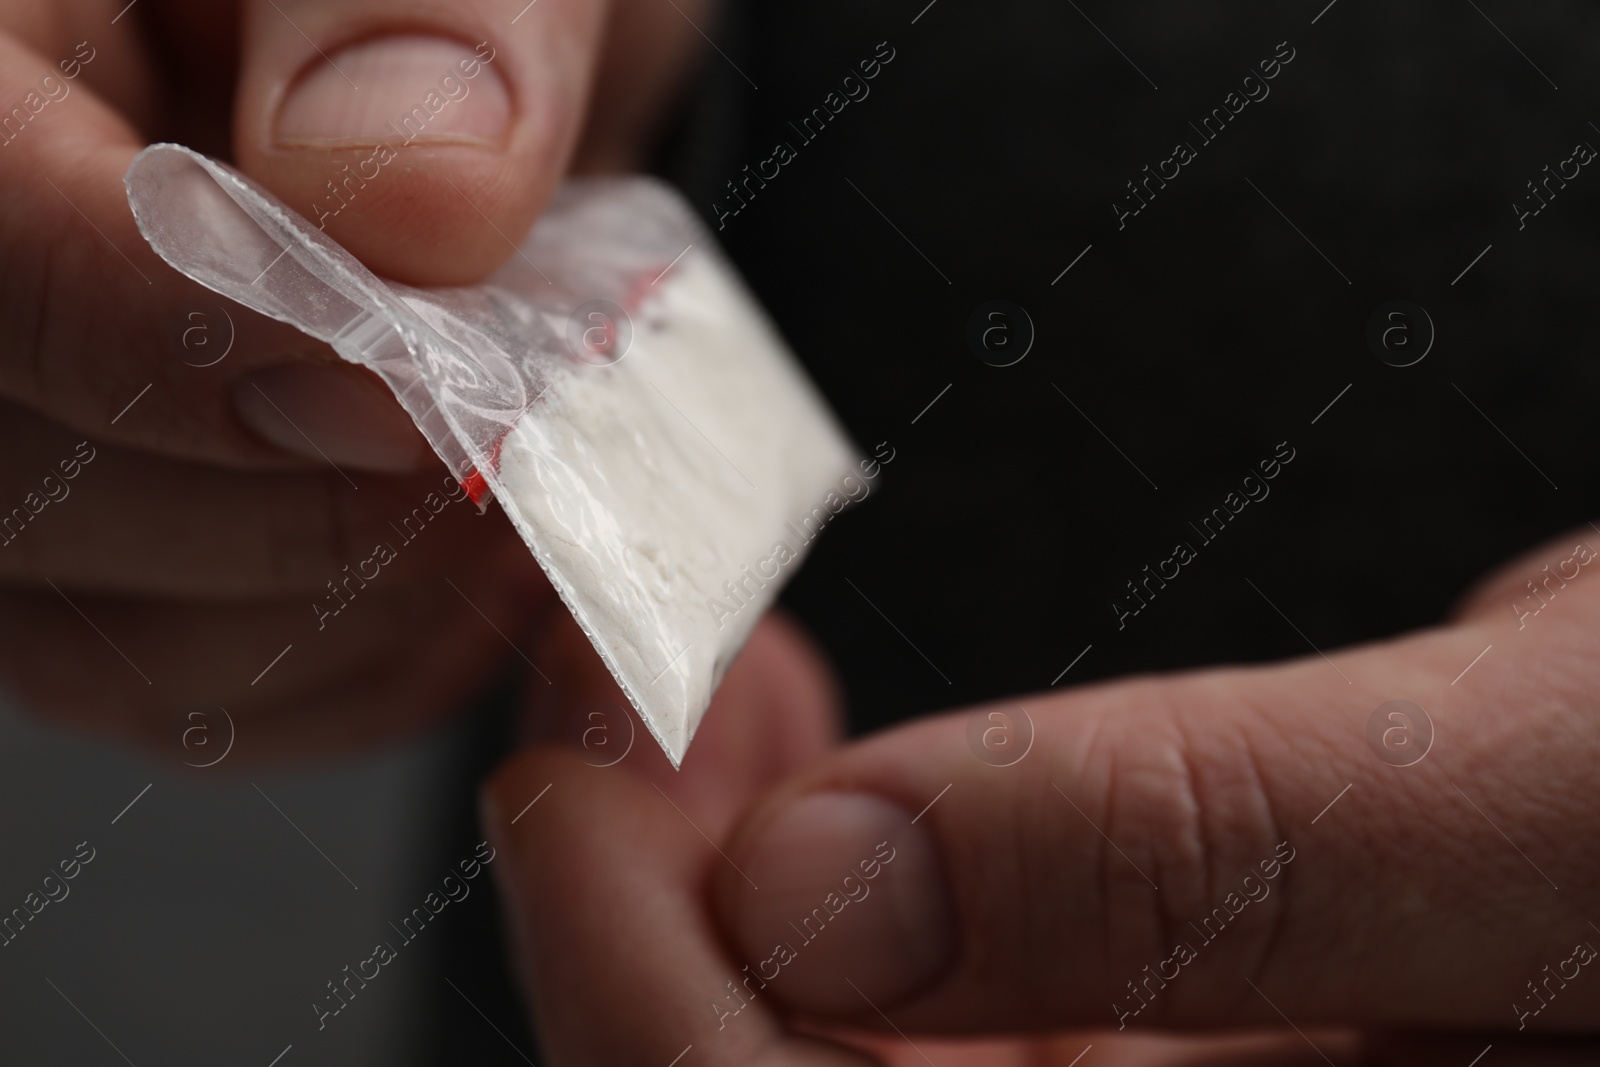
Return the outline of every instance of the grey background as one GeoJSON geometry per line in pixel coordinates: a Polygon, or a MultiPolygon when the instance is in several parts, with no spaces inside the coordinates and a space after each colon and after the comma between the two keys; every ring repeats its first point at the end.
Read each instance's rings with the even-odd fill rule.
{"type": "MultiPolygon", "coordinates": [[[[23,714],[0,697],[0,907],[8,913],[84,840],[97,850],[60,902],[48,904],[0,954],[1,1056],[5,1063],[267,1064],[292,1044],[280,1064],[400,1065],[420,1062],[418,1012],[450,990],[438,962],[453,912],[446,909],[343,1012],[318,1033],[311,1005],[345,964],[355,967],[389,931],[448,872],[418,858],[433,853],[446,822],[450,768],[462,758],[460,730],[430,735],[357,761],[243,776],[230,773],[229,759],[208,770],[185,769],[178,761],[216,758],[186,753],[175,736],[170,763],[56,729],[23,714]],[[148,784],[152,786],[125,815],[117,816],[148,784]]],[[[449,975],[464,992],[472,989],[473,975],[449,975]]],[[[493,892],[487,870],[472,891],[493,892]]]]}

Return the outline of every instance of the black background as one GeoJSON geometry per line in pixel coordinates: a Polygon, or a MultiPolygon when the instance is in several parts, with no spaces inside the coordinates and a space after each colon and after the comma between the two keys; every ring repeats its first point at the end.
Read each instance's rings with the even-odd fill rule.
{"type": "Polygon", "coordinates": [[[982,4],[945,0],[885,4],[771,3],[738,7],[722,32],[672,170],[713,228],[721,186],[789,140],[799,154],[718,234],[859,443],[897,450],[869,500],[836,522],[785,597],[841,668],[858,728],[982,699],[1043,690],[1088,645],[1063,685],[1132,672],[1303,654],[1437,622],[1472,579],[1525,546],[1592,517],[1595,393],[1590,285],[1599,235],[1590,166],[1520,232],[1513,207],[1530,181],[1600,134],[1590,123],[1600,12],[1580,3],[1338,2],[1287,3],[982,4]],[[1111,203],[1179,140],[1285,40],[1296,57],[1162,193],[1120,231],[1111,203]],[[1032,352],[1011,368],[984,365],[965,342],[969,315],[996,297],[1022,305],[1037,329],[1032,352]],[[1365,341],[1369,315],[1396,298],[1423,305],[1438,334],[1428,358],[1406,369],[1383,364],[1365,341]],[[1297,457],[1215,542],[1203,547],[1189,530],[1283,440],[1297,457]],[[897,57],[808,145],[789,130],[885,39],[897,57]],[[1200,557],[1121,631],[1111,601],[1186,538],[1200,557]],[[1491,242],[1494,246],[1455,286],[1450,283],[1491,242]],[[1305,632],[1301,638],[1249,582],[1305,632]]]}

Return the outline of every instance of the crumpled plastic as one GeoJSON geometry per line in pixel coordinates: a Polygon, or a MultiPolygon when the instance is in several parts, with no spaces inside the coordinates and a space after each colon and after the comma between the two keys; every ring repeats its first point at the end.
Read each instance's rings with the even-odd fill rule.
{"type": "Polygon", "coordinates": [[[662,184],[640,177],[569,180],[506,264],[477,286],[423,290],[380,279],[309,221],[230,167],[181,146],[157,143],[137,156],[124,180],[140,230],[155,250],[178,271],[220,294],[328,342],[341,357],[378,373],[480,509],[495,497],[673,765],[679,765],[720,679],[835,507],[858,462],[857,454],[778,336],[680,197],[662,184]]]}

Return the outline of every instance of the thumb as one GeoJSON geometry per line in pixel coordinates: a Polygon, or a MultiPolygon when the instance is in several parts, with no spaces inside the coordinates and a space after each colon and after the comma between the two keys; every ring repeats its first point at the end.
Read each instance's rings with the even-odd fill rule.
{"type": "Polygon", "coordinates": [[[1592,676],[1534,691],[1513,681],[1529,662],[1480,663],[1472,690],[1449,682],[1485,643],[1484,630],[1461,627],[1284,665],[1129,681],[914,723],[834,753],[754,806],[725,847],[731,862],[762,889],[718,873],[714,896],[720,923],[739,958],[751,960],[778,999],[809,1016],[880,1027],[886,1015],[907,1032],[975,1034],[1073,1026],[1242,1026],[1322,1023],[1508,1028],[1548,1003],[1540,1027],[1592,1018],[1600,988],[1570,982],[1600,943],[1583,910],[1597,873],[1586,781],[1600,745],[1592,716],[1576,715],[1592,676]],[[1432,711],[1439,741],[1426,761],[1392,761],[1369,743],[1371,716],[1402,696],[1432,711]],[[1032,733],[1008,755],[984,734],[1032,722],[1032,733]]]}
{"type": "Polygon", "coordinates": [[[564,734],[569,746],[546,743],[526,747],[499,767],[484,790],[484,822],[501,860],[497,866],[516,956],[550,1061],[558,1064],[667,1063],[694,1046],[689,1064],[859,1065],[861,1058],[793,1038],[759,1008],[744,1015],[723,999],[744,974],[719,945],[704,904],[705,870],[724,861],[717,844],[745,804],[766,782],[814,757],[827,746],[834,726],[833,695],[820,659],[796,630],[772,615],[763,620],[725,677],[681,770],[674,772],[651,740],[624,731],[630,712],[612,713],[623,697],[572,618],[562,610],[552,617],[531,648],[550,669],[549,685],[531,684],[530,701],[548,742],[564,734]],[[627,1005],[628,1026],[615,1025],[618,1005],[627,1005]]]}
{"type": "Polygon", "coordinates": [[[446,6],[424,0],[250,0],[244,24],[244,54],[235,118],[236,153],[242,168],[343,244],[379,274],[417,285],[463,284],[477,280],[511,255],[563,174],[577,138],[602,35],[606,5],[588,0],[540,0],[522,8],[509,0],[459,0],[446,6]]]}

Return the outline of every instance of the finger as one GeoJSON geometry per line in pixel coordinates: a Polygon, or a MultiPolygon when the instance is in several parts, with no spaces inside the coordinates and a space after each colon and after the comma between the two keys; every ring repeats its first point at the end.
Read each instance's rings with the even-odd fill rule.
{"type": "Polygon", "coordinates": [[[1600,556],[1600,532],[1590,525],[1583,525],[1542,543],[1494,570],[1470,588],[1459,600],[1452,613],[1452,618],[1463,619],[1498,617],[1502,621],[1515,621],[1518,631],[1525,629],[1532,618],[1543,615],[1545,609],[1600,556]]]}
{"type": "MultiPolygon", "coordinates": [[[[1362,1064],[1371,1067],[1359,1034],[1312,1030],[1299,1033],[1279,1027],[1271,1031],[1217,1035],[1192,1035],[1174,1036],[1112,1032],[1091,1035],[1097,1064],[1101,1067],[1326,1067],[1330,1061],[1336,1064],[1362,1064]]],[[[1054,1067],[1071,1067],[1071,1057],[1083,1049],[1083,1041],[1050,1041],[1054,1055],[1042,1060],[1054,1067]]]]}
{"type": "Polygon", "coordinates": [[[1366,1042],[1370,1059],[1378,1067],[1457,1067],[1481,1062],[1486,1066],[1490,1061],[1498,1067],[1577,1067],[1581,1064],[1592,1064],[1600,1054],[1600,1043],[1595,1038],[1577,1035],[1538,1037],[1489,1033],[1481,1034],[1414,1033],[1377,1035],[1366,1042]]]}
{"type": "MultiPolygon", "coordinates": [[[[125,5],[109,0],[8,0],[0,10],[0,33],[53,65],[57,81],[77,82],[66,89],[83,87],[105,99],[117,100],[121,113],[137,123],[149,121],[156,113],[161,88],[146,52],[144,34],[138,16],[117,17],[125,5]]],[[[61,100],[49,99],[59,86],[41,86],[36,82],[29,87],[41,92],[47,101],[43,109],[18,97],[5,97],[7,104],[21,103],[22,115],[11,112],[0,145],[8,145],[32,126],[32,120],[61,100]]]]}
{"type": "Polygon", "coordinates": [[[620,773],[597,785],[594,769],[571,751],[537,747],[524,752],[498,774],[490,790],[491,838],[498,852],[497,879],[510,916],[518,959],[549,1061],[554,1064],[666,1062],[692,1048],[696,1064],[777,1067],[866,1065],[873,1061],[843,1048],[790,1036],[775,1019],[753,1006],[724,1026],[716,1012],[737,1009],[732,990],[746,974],[721,951],[695,888],[715,851],[642,780],[620,773]],[[509,821],[548,785],[550,791],[512,827],[509,821]]]}
{"type": "Polygon", "coordinates": [[[509,643],[553,599],[547,586],[535,585],[491,554],[453,569],[447,581],[366,590],[320,629],[307,603],[199,607],[67,593],[51,589],[0,594],[0,678],[21,707],[60,723],[124,739],[173,760],[190,758],[179,745],[190,711],[226,708],[242,737],[228,765],[242,767],[261,762],[366,749],[376,742],[398,739],[459,710],[502,664],[538,675],[509,643]]]}
{"type": "Polygon", "coordinates": [[[0,580],[42,586],[46,577],[67,589],[212,601],[301,597],[306,604],[326,598],[335,610],[334,591],[353,579],[358,590],[382,572],[388,584],[404,581],[386,561],[404,555],[407,573],[421,574],[499,543],[521,542],[500,514],[479,515],[454,479],[445,474],[389,476],[346,470],[244,473],[167,459],[84,439],[23,409],[0,403],[0,452],[8,460],[0,470],[0,580]]]}
{"type": "MultiPolygon", "coordinates": [[[[800,933],[806,946],[773,986],[773,996],[805,1012],[881,1027],[883,1011],[908,1032],[990,1033],[1069,1025],[1186,1026],[1383,1022],[1516,1028],[1513,1002],[1538,1007],[1525,983],[1580,970],[1586,942],[1600,943],[1582,908],[1600,873],[1587,841],[1598,827],[1583,783],[1600,750],[1595,719],[1584,711],[1593,684],[1569,668],[1542,692],[1515,680],[1542,675],[1538,646],[1474,667],[1472,690],[1450,684],[1496,632],[1462,628],[1290,665],[1116,684],[1027,704],[1035,730],[1030,751],[1011,767],[978,758],[968,715],[949,716],[893,731],[832,755],[759,804],[738,830],[727,854],[762,890],[718,869],[716,898],[724,928],[746,958],[769,959],[774,941],[800,933]],[[1364,737],[1375,707],[1399,695],[1433,710],[1442,741],[1430,759],[1402,768],[1385,761],[1364,737]],[[834,918],[839,870],[879,873],[869,900],[834,918]]],[[[1571,983],[1529,1026],[1579,1026],[1594,1018],[1600,987],[1571,983]]],[[[995,705],[991,711],[1020,726],[1015,705],[995,705]]]]}
{"type": "Polygon", "coordinates": [[[510,0],[466,0],[446,6],[420,0],[252,0],[246,11],[244,60],[236,108],[235,145],[243,168],[356,254],[377,273],[415,284],[463,284],[477,280],[510,255],[565,170],[577,137],[602,36],[606,5],[588,0],[545,0],[522,9],[510,0]]]}
{"type": "Polygon", "coordinates": [[[643,169],[653,144],[653,132],[678,100],[678,92],[692,63],[708,50],[696,27],[709,26],[715,16],[713,0],[686,0],[670,5],[648,0],[614,0],[601,51],[601,64],[595,75],[589,116],[573,162],[575,172],[610,172],[643,169]]]}
{"type": "Polygon", "coordinates": [[[651,783],[684,809],[713,840],[725,836],[745,803],[774,780],[835,743],[841,731],[840,700],[826,662],[797,627],[779,612],[767,615],[739,656],[742,667],[725,677],[705,720],[717,716],[716,729],[699,731],[681,769],[674,769],[657,744],[646,734],[623,693],[570,613],[555,611],[547,615],[532,642],[550,685],[530,686],[524,712],[523,738],[529,743],[565,744],[582,752],[586,761],[598,769],[618,765],[651,783]]]}
{"type": "MultiPolygon", "coordinates": [[[[730,987],[746,978],[740,964],[724,954],[702,900],[707,866],[723,862],[716,850],[717,826],[731,820],[731,812],[716,809],[757,788],[754,771],[778,757],[790,765],[813,757],[830,713],[795,649],[796,639],[768,621],[759,627],[723,683],[680,774],[685,780],[716,779],[680,789],[672,800],[628,763],[600,767],[593,751],[548,745],[526,749],[500,769],[485,790],[484,819],[498,854],[495,866],[517,944],[517,956],[549,1058],[555,1064],[670,1062],[690,1045],[696,1065],[864,1065],[862,1056],[824,1043],[793,1038],[757,1003],[732,1019],[730,987]],[[804,748],[794,743],[796,719],[809,721],[814,740],[804,748]],[[721,1018],[712,1008],[725,1003],[721,1018]]],[[[581,705],[587,694],[557,687],[555,697],[581,705]]],[[[563,671],[555,676],[566,686],[574,676],[563,671]]]]}
{"type": "MultiPolygon", "coordinates": [[[[1336,1064],[1375,1066],[1364,1057],[1360,1035],[1317,1031],[1299,1035],[1291,1030],[1200,1036],[1172,1036],[1133,1032],[1077,1031],[1040,1038],[1014,1036],[989,1040],[943,1040],[922,1035],[913,1040],[891,1032],[884,1036],[853,1033],[841,1039],[862,1048],[892,1067],[924,1067],[931,1062],[939,1067],[1079,1067],[1090,1062],[1096,1067],[1326,1067],[1330,1060],[1336,1064]]],[[[1450,1067],[1465,1067],[1464,1061],[1450,1067]]]]}
{"type": "MultiPolygon", "coordinates": [[[[1269,1030],[1200,1035],[1196,1034],[1171,1035],[1133,1032],[1079,1031],[1041,1039],[1010,1042],[1012,1048],[1026,1051],[1016,1061],[1019,1067],[1076,1067],[1091,1061],[1098,1067],[1326,1067],[1330,1060],[1339,1065],[1371,1064],[1363,1056],[1362,1035],[1345,1032],[1311,1030],[1301,1033],[1280,1027],[1269,1030]]],[[[940,1067],[953,1067],[934,1051],[942,1046],[929,1038],[917,1042],[940,1067]]],[[[913,1067],[912,1061],[902,1058],[894,1061],[896,1067],[913,1067]]],[[[968,1041],[943,1046],[958,1048],[983,1044],[968,1041]]],[[[971,1067],[988,1067],[991,1061],[974,1059],[971,1067]]]]}
{"type": "Polygon", "coordinates": [[[138,233],[121,180],[143,140],[127,122],[88,87],[90,76],[112,62],[114,42],[60,40],[48,58],[0,34],[0,99],[24,102],[0,118],[0,182],[9,204],[0,251],[7,284],[0,286],[0,395],[49,415],[83,435],[179,457],[246,466],[304,466],[307,461],[386,471],[424,469],[437,464],[411,422],[368,372],[339,362],[328,349],[292,329],[219,300],[163,264],[138,233]]]}

